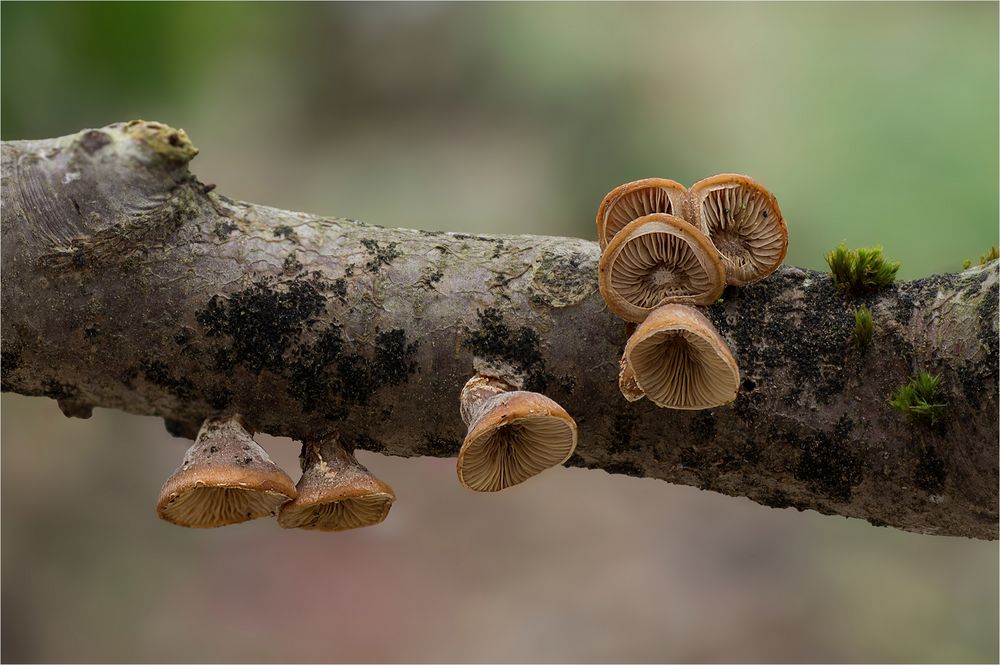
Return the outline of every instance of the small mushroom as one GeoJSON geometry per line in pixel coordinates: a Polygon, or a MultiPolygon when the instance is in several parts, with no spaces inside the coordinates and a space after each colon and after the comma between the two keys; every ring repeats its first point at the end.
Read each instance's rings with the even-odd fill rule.
{"type": "Polygon", "coordinates": [[[604,251],[599,262],[599,288],[610,310],[628,321],[641,322],[654,308],[667,303],[707,305],[717,300],[725,287],[725,272],[717,252],[708,238],[693,226],[679,217],[655,212],[632,221],[617,234],[604,251]]]}
{"type": "Polygon", "coordinates": [[[480,375],[469,380],[463,388],[461,398],[462,418],[469,428],[458,456],[457,471],[459,482],[469,489],[484,492],[496,492],[523,482],[547,469],[564,463],[574,452],[577,441],[577,427],[572,417],[554,401],[538,393],[514,390],[505,381],[480,375]]]}
{"type": "Polygon", "coordinates": [[[283,506],[278,517],[280,527],[327,531],[340,531],[378,524],[385,519],[395,499],[393,490],[373,475],[349,452],[342,446],[336,434],[317,442],[303,443],[300,459],[303,473],[297,486],[298,497],[283,506]]]}
{"type": "Polygon", "coordinates": [[[657,178],[647,178],[620,185],[606,195],[599,206],[597,215],[598,238],[602,252],[617,233],[633,220],[652,213],[663,213],[682,216],[687,195],[687,191],[684,186],[672,180],[657,178]]]}
{"type": "Polygon", "coordinates": [[[782,262],[787,252],[788,238],[787,227],[782,217],[776,198],[764,187],[747,176],[735,174],[721,174],[699,181],[689,190],[686,217],[707,234],[722,256],[729,284],[740,286],[757,281],[774,271],[782,262]]]}
{"type": "Polygon", "coordinates": [[[187,450],[181,466],[169,477],[161,490],[157,505],[158,515],[165,520],[183,527],[208,528],[234,524],[274,514],[280,506],[296,496],[295,486],[286,473],[273,463],[265,451],[254,441],[243,420],[238,416],[206,419],[198,432],[195,443],[187,450]]]}
{"type": "Polygon", "coordinates": [[[740,382],[738,366],[728,347],[709,320],[695,308],[683,305],[670,304],[654,309],[627,342],[623,357],[623,365],[627,365],[634,374],[635,383],[644,394],[658,406],[677,409],[706,409],[732,402],[736,397],[740,382]]]}

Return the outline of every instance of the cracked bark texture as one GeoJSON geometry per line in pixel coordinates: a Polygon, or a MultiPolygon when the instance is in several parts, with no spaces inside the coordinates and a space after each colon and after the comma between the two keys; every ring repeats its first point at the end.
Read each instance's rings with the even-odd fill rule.
{"type": "Polygon", "coordinates": [[[2,147],[2,390],[57,399],[65,414],[86,417],[94,405],[162,417],[173,432],[191,437],[208,415],[237,412],[257,431],[312,441],[336,429],[346,445],[393,455],[454,457],[465,433],[457,401],[462,386],[477,368],[497,369],[558,401],[579,423],[579,446],[568,464],[701,487],[774,507],[810,509],[922,533],[998,538],[997,262],[958,273],[899,283],[872,296],[852,299],[837,291],[826,274],[787,266],[755,285],[726,291],[722,301],[705,310],[740,362],[742,386],[735,404],[698,413],[659,409],[647,401],[627,403],[618,391],[618,361],[626,340],[625,324],[607,311],[597,291],[598,244],[573,238],[463,234],[396,229],[275,209],[228,199],[199,182],[186,168],[196,151],[182,132],[156,123],[133,121],[50,140],[5,142],[2,147]],[[919,369],[941,374],[948,406],[944,420],[932,427],[911,423],[886,402],[919,369]],[[851,347],[854,308],[863,303],[872,308],[876,335],[864,356],[851,347]]]}

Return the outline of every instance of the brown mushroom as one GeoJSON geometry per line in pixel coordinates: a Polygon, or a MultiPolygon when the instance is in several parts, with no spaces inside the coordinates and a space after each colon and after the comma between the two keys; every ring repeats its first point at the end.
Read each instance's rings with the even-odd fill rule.
{"type": "Polygon", "coordinates": [[[622,361],[634,372],[635,383],[644,394],[658,406],[677,409],[706,409],[732,402],[736,397],[740,382],[738,366],[728,347],[709,320],[695,308],[683,305],[670,304],[654,309],[627,342],[622,361]]]}
{"type": "Polygon", "coordinates": [[[300,459],[303,473],[297,486],[298,497],[282,507],[277,520],[281,527],[328,531],[340,531],[378,524],[386,518],[395,498],[393,490],[373,475],[349,452],[343,447],[336,433],[320,441],[303,443],[300,459]]]}
{"type": "Polygon", "coordinates": [[[466,383],[461,396],[461,411],[463,419],[469,427],[457,460],[457,474],[460,483],[471,490],[486,492],[499,491],[523,482],[549,468],[563,464],[572,454],[577,444],[577,426],[571,416],[554,401],[538,393],[514,390],[504,381],[490,377],[475,376],[466,383]]]}
{"type": "Polygon", "coordinates": [[[196,441],[186,452],[182,464],[168,479],[161,490],[157,505],[158,516],[167,521],[185,527],[208,528],[234,524],[274,514],[280,506],[296,496],[296,489],[290,477],[273,463],[265,451],[255,442],[242,419],[238,416],[206,419],[197,435],[196,441]]]}
{"type": "Polygon", "coordinates": [[[652,213],[663,213],[682,216],[687,195],[687,191],[684,186],[672,180],[657,178],[647,178],[620,185],[606,195],[599,206],[597,215],[598,238],[602,252],[617,233],[633,220],[652,213]]]}
{"type": "Polygon", "coordinates": [[[747,176],[735,174],[719,174],[698,182],[689,190],[686,217],[707,233],[722,257],[729,283],[738,287],[761,279],[777,269],[786,255],[788,242],[787,228],[776,199],[766,188],[747,176]]]}
{"type": "Polygon", "coordinates": [[[677,217],[660,213],[654,213],[632,221],[618,233],[603,252],[599,265],[599,288],[610,310],[628,321],[640,322],[657,306],[668,303],[707,305],[717,301],[725,286],[725,272],[717,252],[707,237],[690,224],[677,217]]]}

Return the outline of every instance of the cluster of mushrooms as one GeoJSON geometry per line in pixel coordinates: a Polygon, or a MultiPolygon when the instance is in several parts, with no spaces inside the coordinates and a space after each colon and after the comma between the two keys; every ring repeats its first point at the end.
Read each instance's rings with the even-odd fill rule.
{"type": "MultiPolygon", "coordinates": [[[[162,487],[156,508],[160,518],[177,525],[196,528],[220,527],[276,514],[280,527],[328,531],[339,531],[378,524],[385,519],[396,496],[390,487],[378,479],[342,445],[337,435],[303,443],[301,457],[302,476],[297,484],[271,460],[264,449],[255,442],[246,422],[238,415],[207,418],[181,464],[162,487]]],[[[471,490],[491,492],[505,489],[566,461],[575,449],[577,439],[577,424],[562,407],[542,394],[518,390],[504,379],[478,374],[465,384],[460,399],[461,414],[469,429],[458,456],[457,471],[460,483],[471,490]]]]}
{"type": "MultiPolygon", "coordinates": [[[[715,303],[727,284],[741,286],[761,279],[779,267],[787,250],[787,230],[774,196],[748,176],[721,174],[698,182],[690,190],[671,180],[651,178],[620,185],[602,200],[596,217],[600,244],[599,287],[610,310],[627,321],[630,334],[621,362],[620,389],[629,402],[647,397],[660,407],[703,410],[733,401],[739,388],[739,368],[724,340],[697,307],[715,303]]],[[[302,476],[297,484],[266,455],[241,417],[230,415],[207,418],[180,466],[162,487],[156,510],[162,519],[185,527],[218,527],[276,514],[281,527],[336,531],[378,524],[385,519],[396,496],[390,487],[373,476],[341,443],[336,434],[302,444],[302,476]]],[[[522,390],[516,373],[480,369],[461,389],[460,414],[468,429],[457,459],[457,473],[460,484],[474,491],[496,492],[518,484],[547,469],[565,463],[577,446],[577,423],[559,404],[539,393],[522,390]]]]}
{"type": "Polygon", "coordinates": [[[619,384],[622,393],[630,402],[646,397],[660,407],[679,409],[707,409],[734,401],[740,382],[738,366],[729,348],[710,321],[694,306],[707,306],[718,300],[726,285],[742,286],[764,278],[780,265],[787,251],[787,229],[775,197],[752,178],[735,174],[722,174],[703,179],[689,189],[669,179],[651,178],[623,184],[604,196],[597,213],[598,239],[603,253],[599,264],[599,288],[610,310],[627,321],[630,335],[621,360],[619,384]]]}
{"type": "Polygon", "coordinates": [[[373,475],[344,448],[336,435],[303,443],[300,459],[303,473],[297,485],[269,457],[264,449],[256,443],[244,420],[237,415],[207,418],[193,444],[187,451],[180,466],[162,486],[156,510],[162,519],[181,526],[200,528],[220,527],[276,514],[280,527],[338,531],[376,524],[385,519],[395,498],[392,489],[373,475]]]}

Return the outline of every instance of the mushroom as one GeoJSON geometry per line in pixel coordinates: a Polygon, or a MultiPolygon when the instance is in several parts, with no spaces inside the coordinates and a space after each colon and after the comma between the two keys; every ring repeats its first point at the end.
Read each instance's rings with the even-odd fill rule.
{"type": "Polygon", "coordinates": [[[787,227],[782,217],[776,198],[764,187],[747,176],[735,174],[720,174],[697,182],[689,191],[686,218],[707,233],[722,256],[729,284],[741,286],[761,279],[777,269],[786,255],[788,242],[787,227]]]}
{"type": "Polygon", "coordinates": [[[664,213],[682,216],[688,191],[684,186],[672,180],[657,178],[647,178],[620,185],[606,195],[599,206],[597,215],[598,238],[602,252],[618,232],[634,219],[653,213],[664,213]]]}
{"type": "Polygon", "coordinates": [[[717,301],[725,286],[725,272],[717,252],[709,239],[692,225],[675,216],[655,213],[638,218],[626,225],[612,240],[602,254],[599,264],[599,288],[610,310],[627,321],[640,322],[657,306],[668,303],[707,305],[717,301]]]}
{"type": "Polygon", "coordinates": [[[709,320],[695,308],[676,304],[668,304],[653,310],[628,341],[623,356],[623,362],[634,374],[635,383],[644,394],[658,406],[677,409],[706,409],[732,402],[736,397],[739,386],[739,368],[728,347],[709,320]]]}
{"type": "Polygon", "coordinates": [[[290,477],[273,463],[265,451],[253,439],[241,417],[233,416],[206,419],[198,432],[195,443],[187,450],[181,465],[167,480],[161,490],[157,505],[158,515],[165,520],[183,527],[208,528],[234,524],[274,514],[280,506],[296,496],[296,489],[290,477]]]}
{"type": "Polygon", "coordinates": [[[478,375],[466,382],[461,394],[461,413],[468,430],[457,459],[457,473],[460,484],[470,489],[483,492],[499,491],[520,483],[551,467],[561,465],[573,454],[577,441],[577,427],[572,417],[554,401],[538,393],[516,390],[509,384],[499,379],[478,375]]]}
{"type": "Polygon", "coordinates": [[[303,473],[297,485],[298,497],[282,507],[277,520],[281,527],[328,531],[338,531],[374,525],[385,520],[395,498],[393,490],[373,475],[349,452],[341,445],[338,435],[334,434],[316,442],[303,443],[300,459],[303,473]]]}

